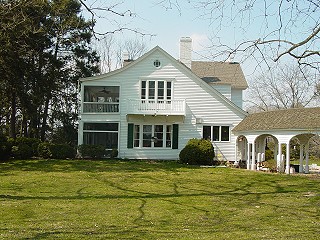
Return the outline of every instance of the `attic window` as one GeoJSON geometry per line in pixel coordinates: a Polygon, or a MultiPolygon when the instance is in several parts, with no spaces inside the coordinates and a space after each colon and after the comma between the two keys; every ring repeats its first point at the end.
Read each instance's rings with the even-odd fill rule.
{"type": "Polygon", "coordinates": [[[154,64],[154,66],[158,68],[158,66],[159,68],[161,64],[159,60],[155,60],[153,64],[154,64]]]}

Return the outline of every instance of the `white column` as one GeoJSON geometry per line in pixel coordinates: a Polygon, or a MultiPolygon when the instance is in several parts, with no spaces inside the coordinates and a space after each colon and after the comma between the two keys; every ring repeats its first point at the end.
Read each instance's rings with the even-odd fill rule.
{"type": "Polygon", "coordinates": [[[286,165],[285,172],[286,174],[290,174],[290,143],[287,143],[286,146],[286,165]]]}
{"type": "Polygon", "coordinates": [[[307,143],[305,147],[306,160],[305,173],[309,173],[309,143],[307,143]]]}
{"type": "Polygon", "coordinates": [[[278,145],[278,150],[277,165],[277,171],[280,172],[281,170],[282,155],[282,151],[281,142],[279,142],[278,145]]]}
{"type": "Polygon", "coordinates": [[[252,170],[256,170],[255,157],[255,144],[253,141],[252,146],[252,161],[251,168],[252,170]]]}
{"type": "Polygon", "coordinates": [[[300,143],[300,156],[299,160],[300,158],[299,167],[299,173],[302,173],[303,171],[303,149],[304,145],[300,143]]]}
{"type": "Polygon", "coordinates": [[[259,170],[260,165],[261,161],[261,153],[259,153],[261,152],[257,153],[257,168],[255,169],[259,170]]]}
{"type": "Polygon", "coordinates": [[[250,152],[251,154],[250,149],[250,144],[248,141],[247,148],[248,146],[247,155],[247,168],[249,171],[250,167],[250,154],[251,156],[250,152]]]}

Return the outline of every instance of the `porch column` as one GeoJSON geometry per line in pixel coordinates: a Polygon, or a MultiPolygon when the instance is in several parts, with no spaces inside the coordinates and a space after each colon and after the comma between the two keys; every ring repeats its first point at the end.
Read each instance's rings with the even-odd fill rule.
{"type": "Polygon", "coordinates": [[[300,158],[299,167],[299,173],[302,173],[303,171],[303,151],[304,145],[302,144],[300,144],[300,156],[299,160],[300,158]]]}
{"type": "Polygon", "coordinates": [[[277,171],[280,172],[281,172],[282,168],[281,170],[282,160],[282,151],[281,142],[279,142],[278,145],[278,150],[277,165],[277,171]]]}
{"type": "Polygon", "coordinates": [[[286,146],[286,165],[285,172],[286,174],[290,174],[290,143],[287,143],[286,146]]]}
{"type": "Polygon", "coordinates": [[[248,147],[247,154],[247,168],[249,171],[250,167],[250,154],[251,156],[250,148],[250,144],[248,141],[247,146],[248,147]]]}
{"type": "Polygon", "coordinates": [[[305,173],[309,173],[309,141],[306,145],[305,150],[306,158],[305,156],[306,160],[305,173]]]}
{"type": "Polygon", "coordinates": [[[255,143],[252,143],[252,159],[251,170],[256,170],[255,157],[255,143]]]}

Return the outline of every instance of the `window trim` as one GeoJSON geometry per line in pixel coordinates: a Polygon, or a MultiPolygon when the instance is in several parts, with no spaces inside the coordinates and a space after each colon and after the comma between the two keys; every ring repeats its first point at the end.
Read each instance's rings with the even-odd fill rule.
{"type": "MultiPolygon", "coordinates": [[[[119,149],[120,133],[120,122],[116,122],[116,121],[109,122],[89,121],[84,121],[82,125],[82,144],[85,144],[84,137],[85,134],[83,133],[117,133],[117,149],[119,149]],[[85,124],[116,124],[118,125],[118,129],[117,131],[111,130],[85,130],[84,128],[85,124]]],[[[105,149],[107,150],[111,150],[113,149],[107,148],[105,149]]]]}
{"type": "Polygon", "coordinates": [[[149,124],[145,123],[136,123],[138,124],[133,124],[133,148],[136,149],[154,149],[152,150],[159,149],[174,149],[173,142],[174,144],[173,135],[173,125],[175,124],[168,124],[158,123],[160,124],[154,123],[149,124]],[[151,132],[154,137],[155,133],[155,127],[156,125],[160,125],[163,126],[162,137],[163,135],[162,142],[162,147],[156,147],[153,141],[151,139],[151,146],[149,147],[144,147],[143,144],[144,139],[143,138],[143,134],[144,134],[143,130],[143,126],[151,125],[152,127],[152,132],[151,132]],[[136,126],[139,126],[139,145],[137,148],[134,143],[136,139],[134,138],[136,131],[135,133],[136,126]],[[167,132],[167,127],[170,126],[170,140],[168,142],[170,141],[170,147],[167,147],[167,135],[169,132],[167,132]]]}
{"type": "Polygon", "coordinates": [[[204,132],[204,127],[210,127],[210,141],[213,142],[220,142],[224,143],[231,142],[231,126],[229,125],[222,125],[212,124],[208,124],[206,125],[202,125],[202,137],[205,137],[203,136],[204,132]],[[213,128],[215,127],[219,127],[219,140],[212,140],[213,136],[213,128]],[[222,138],[222,127],[228,127],[228,140],[221,140],[222,138]]]}
{"type": "Polygon", "coordinates": [[[170,101],[174,99],[174,93],[173,95],[174,89],[174,80],[176,79],[170,78],[151,78],[147,77],[149,78],[142,78],[140,79],[139,90],[139,97],[141,100],[160,101],[170,101]],[[155,94],[153,99],[149,99],[149,82],[151,81],[155,81],[155,86],[154,91],[155,89],[155,94]],[[159,82],[162,81],[164,82],[163,93],[164,91],[163,99],[159,99],[158,96],[158,90],[159,90],[158,86],[158,82],[159,82]],[[145,93],[145,98],[142,98],[142,84],[144,80],[146,82],[145,93]],[[169,81],[171,84],[171,95],[169,99],[167,96],[168,90],[167,86],[169,81]]]}

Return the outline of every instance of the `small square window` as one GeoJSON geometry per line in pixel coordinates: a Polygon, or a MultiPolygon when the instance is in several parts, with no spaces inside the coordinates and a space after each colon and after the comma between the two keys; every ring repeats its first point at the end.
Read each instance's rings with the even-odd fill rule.
{"type": "Polygon", "coordinates": [[[158,68],[158,66],[159,68],[161,64],[159,60],[155,60],[153,64],[154,64],[154,66],[158,68]]]}

